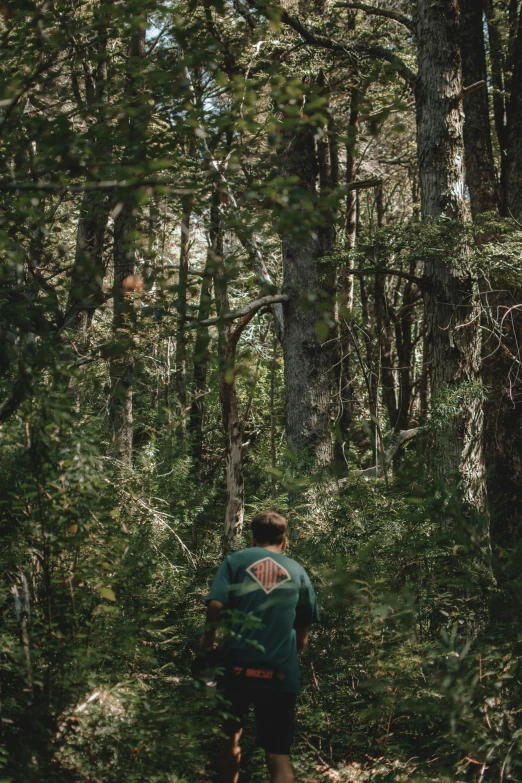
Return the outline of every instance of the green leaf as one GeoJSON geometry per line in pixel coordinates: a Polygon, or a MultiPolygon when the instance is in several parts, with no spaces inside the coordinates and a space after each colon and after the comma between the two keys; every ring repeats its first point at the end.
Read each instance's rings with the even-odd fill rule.
{"type": "Polygon", "coordinates": [[[107,600],[112,601],[116,601],[116,597],[114,592],[111,588],[105,587],[101,588],[100,589],[100,595],[107,600]]]}

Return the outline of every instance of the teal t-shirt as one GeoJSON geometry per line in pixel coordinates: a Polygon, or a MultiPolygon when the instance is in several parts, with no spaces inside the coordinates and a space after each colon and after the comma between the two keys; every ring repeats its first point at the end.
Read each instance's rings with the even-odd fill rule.
{"type": "Polygon", "coordinates": [[[233,681],[255,687],[274,687],[289,692],[297,693],[299,689],[300,671],[297,650],[295,629],[320,621],[316,597],[309,578],[303,567],[289,557],[261,547],[254,547],[232,553],[225,558],[219,568],[206,599],[219,601],[231,610],[238,610],[238,626],[244,616],[251,613],[259,620],[258,627],[244,627],[239,634],[237,628],[233,626],[234,633],[226,639],[221,660],[228,682],[233,681]]]}

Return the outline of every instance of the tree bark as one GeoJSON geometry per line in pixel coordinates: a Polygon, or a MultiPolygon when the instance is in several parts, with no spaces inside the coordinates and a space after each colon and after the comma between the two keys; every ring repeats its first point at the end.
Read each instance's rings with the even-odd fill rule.
{"type": "MultiPolygon", "coordinates": [[[[333,363],[327,343],[318,339],[316,324],[324,318],[319,307],[327,309],[333,306],[335,287],[335,275],[328,265],[317,262],[329,248],[333,232],[326,223],[328,218],[323,214],[323,223],[319,230],[314,231],[302,225],[295,231],[286,231],[282,238],[283,272],[283,292],[291,297],[286,309],[283,345],[285,368],[286,404],[286,429],[289,442],[297,452],[310,454],[318,466],[331,464],[333,454],[330,432],[330,368],[333,363]]],[[[312,127],[304,125],[284,133],[280,158],[282,176],[297,177],[301,189],[306,192],[305,198],[315,203],[317,168],[312,127]]]]}
{"type": "MultiPolygon", "coordinates": [[[[434,437],[434,468],[446,482],[457,482],[462,478],[466,503],[479,510],[485,510],[485,472],[483,448],[483,407],[480,378],[480,345],[479,313],[475,281],[470,270],[465,246],[461,247],[460,258],[447,259],[436,253],[426,254],[424,280],[428,357],[431,380],[432,408],[439,406],[440,418],[434,437]],[[444,399],[452,404],[444,406],[444,399]]],[[[459,46],[457,0],[417,0],[418,39],[418,77],[416,89],[418,158],[420,175],[422,212],[424,219],[443,218],[439,227],[441,242],[448,231],[447,219],[462,224],[465,216],[464,191],[464,150],[461,105],[462,73],[459,46]]]]}
{"type": "Polygon", "coordinates": [[[488,211],[498,210],[499,198],[493,155],[489,116],[488,93],[486,84],[487,76],[482,4],[476,0],[460,0],[460,47],[462,59],[463,84],[467,87],[485,81],[483,87],[464,95],[463,104],[465,119],[463,132],[464,136],[466,183],[469,189],[472,216],[488,211]]]}

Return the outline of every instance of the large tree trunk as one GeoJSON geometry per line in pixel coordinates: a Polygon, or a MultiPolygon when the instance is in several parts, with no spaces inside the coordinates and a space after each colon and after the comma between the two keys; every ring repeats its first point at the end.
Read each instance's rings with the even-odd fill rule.
{"type": "MultiPolygon", "coordinates": [[[[485,509],[485,474],[483,448],[483,407],[480,380],[480,335],[476,286],[467,259],[466,249],[463,245],[454,259],[442,258],[440,253],[426,254],[424,275],[425,314],[433,406],[448,396],[456,409],[454,415],[443,413],[435,434],[434,468],[446,482],[458,482],[462,477],[465,501],[479,510],[485,509]]],[[[458,0],[417,0],[418,33],[417,136],[423,219],[443,218],[460,223],[465,217],[464,190],[464,151],[461,103],[462,77],[458,30],[458,0]]],[[[440,225],[441,241],[449,229],[443,220],[440,225]]]]}
{"type": "Polygon", "coordinates": [[[493,155],[489,117],[488,93],[486,84],[487,76],[482,4],[477,0],[460,0],[460,41],[463,81],[465,88],[484,81],[483,86],[464,95],[463,104],[465,117],[464,130],[466,181],[470,193],[471,209],[473,215],[498,209],[499,199],[493,155]]]}
{"type": "MultiPolygon", "coordinates": [[[[132,391],[134,368],[132,330],[134,319],[133,293],[140,285],[136,276],[137,244],[136,236],[139,228],[139,217],[134,196],[128,195],[125,200],[115,220],[114,233],[113,329],[116,349],[110,365],[111,385],[110,410],[113,430],[112,455],[131,466],[133,437],[132,391]]],[[[143,117],[139,116],[140,92],[134,71],[136,61],[145,57],[145,22],[143,19],[138,30],[134,35],[129,48],[129,72],[127,83],[130,107],[129,132],[124,160],[127,165],[133,162],[142,163],[143,117]]]]}
{"type": "MultiPolygon", "coordinates": [[[[282,239],[283,271],[283,292],[291,297],[285,315],[285,327],[283,344],[285,368],[286,404],[286,427],[289,443],[299,453],[309,453],[318,465],[330,465],[333,456],[330,429],[330,369],[333,363],[327,342],[318,340],[316,324],[324,319],[325,313],[333,304],[335,289],[335,276],[327,264],[317,264],[318,260],[329,248],[328,243],[332,242],[332,233],[324,223],[321,231],[314,231],[301,225],[295,231],[287,230],[282,239]]],[[[304,125],[283,134],[281,159],[282,176],[297,177],[299,184],[311,200],[315,200],[317,169],[313,130],[310,126],[304,125]]]]}

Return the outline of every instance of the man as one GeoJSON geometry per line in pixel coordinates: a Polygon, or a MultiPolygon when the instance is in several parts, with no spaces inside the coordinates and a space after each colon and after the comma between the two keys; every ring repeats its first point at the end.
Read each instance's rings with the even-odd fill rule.
{"type": "Polygon", "coordinates": [[[291,783],[295,780],[289,757],[292,739],[296,695],[299,689],[300,673],[298,655],[307,645],[309,625],[319,620],[316,598],[308,576],[302,566],[283,554],[286,547],[287,520],[275,511],[263,511],[251,521],[252,548],[235,552],[227,556],[220,566],[207,597],[207,629],[201,640],[202,653],[216,648],[216,624],[228,609],[230,635],[226,637],[219,658],[224,671],[218,682],[230,707],[226,710],[232,717],[225,722],[225,737],[221,741],[221,762],[223,783],[238,783],[241,753],[239,743],[250,704],[254,706],[258,744],[264,749],[272,783],[291,783]]]}

